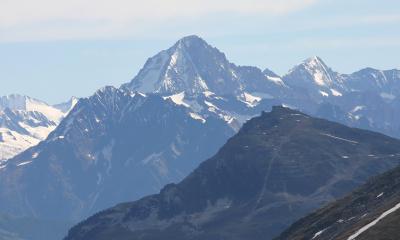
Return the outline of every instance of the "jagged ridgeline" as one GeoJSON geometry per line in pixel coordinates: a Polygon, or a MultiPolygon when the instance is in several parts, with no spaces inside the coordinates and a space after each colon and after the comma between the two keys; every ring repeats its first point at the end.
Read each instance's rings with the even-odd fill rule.
{"type": "Polygon", "coordinates": [[[297,219],[328,202],[340,197],[362,183],[372,176],[392,168],[400,162],[400,141],[377,133],[351,128],[325,120],[314,118],[300,112],[281,107],[274,107],[271,113],[265,113],[245,123],[241,130],[222,147],[216,155],[204,162],[192,173],[178,184],[166,185],[159,194],[149,196],[135,202],[121,204],[101,212],[72,228],[65,240],[108,239],[124,240],[131,239],[186,239],[243,239],[260,240],[270,239],[277,235],[297,219]]]}
{"type": "MultiPolygon", "coordinates": [[[[148,194],[157,193],[166,184],[179,182],[191,172],[203,161],[214,155],[223,144],[240,129],[244,122],[277,105],[287,106],[311,115],[325,118],[351,126],[373,130],[393,136],[400,136],[400,110],[398,97],[400,73],[397,69],[384,71],[367,68],[351,74],[337,73],[318,57],[311,57],[294,67],[283,77],[267,69],[263,70],[256,67],[234,65],[224,54],[197,36],[189,36],[179,40],[170,48],[151,57],[132,81],[118,88],[105,87],[86,98],[82,98],[70,112],[68,108],[77,101],[73,98],[69,103],[52,106],[25,98],[23,104],[3,104],[8,101],[20,103],[19,97],[4,100],[0,112],[0,147],[8,147],[16,141],[26,143],[18,134],[24,134],[27,138],[43,132],[35,130],[46,129],[41,138],[12,150],[13,158],[0,160],[0,212],[17,218],[16,222],[21,218],[36,219],[40,222],[77,222],[96,212],[121,202],[136,200],[148,194]],[[55,115],[51,107],[61,114],[57,121],[47,121],[55,115]],[[11,105],[24,107],[13,111],[11,105]]],[[[374,167],[354,183],[360,183],[368,177],[386,168],[374,167]]],[[[353,185],[344,184],[340,189],[344,192],[352,189],[353,185]]],[[[19,236],[29,236],[29,233],[18,231],[19,236]]],[[[305,159],[296,159],[304,164],[305,159]]],[[[326,157],[321,153],[321,161],[326,157]]],[[[336,194],[328,198],[334,199],[336,194]]],[[[48,235],[48,239],[56,238],[48,235]]]]}

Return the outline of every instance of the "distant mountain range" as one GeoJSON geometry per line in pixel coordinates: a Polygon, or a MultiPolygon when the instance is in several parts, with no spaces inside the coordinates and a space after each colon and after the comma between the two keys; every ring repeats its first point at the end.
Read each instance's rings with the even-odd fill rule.
{"type": "MultiPolygon", "coordinates": [[[[42,103],[32,105],[47,106],[60,114],[56,119],[53,110],[39,111],[23,110],[29,112],[29,118],[5,117],[7,124],[6,131],[11,131],[30,137],[35,134],[27,132],[26,121],[36,114],[31,124],[41,124],[47,129],[40,139],[26,143],[16,137],[2,137],[8,145],[17,146],[15,142],[26,144],[11,151],[4,159],[12,158],[0,164],[0,212],[17,217],[33,217],[44,221],[51,220],[76,222],[100,210],[118,203],[138,199],[144,195],[157,192],[166,184],[179,182],[192,171],[204,160],[212,156],[248,120],[264,111],[270,111],[272,106],[281,105],[300,110],[311,115],[328,119],[351,126],[377,131],[396,137],[400,137],[400,103],[398,98],[400,77],[400,70],[381,71],[368,68],[351,74],[341,74],[332,70],[318,57],[309,58],[289,71],[285,76],[279,76],[269,69],[262,70],[256,67],[238,66],[228,61],[224,54],[197,36],[188,36],[180,40],[170,48],[150,58],[132,81],[118,88],[104,87],[91,96],[82,99],[69,111],[75,100],[68,103],[52,106],[42,103]]],[[[31,106],[31,100],[26,100],[25,106],[31,106]]],[[[4,107],[3,113],[12,109],[11,107],[4,107]]],[[[350,189],[343,187],[343,193],[350,189]]]]}
{"type": "Polygon", "coordinates": [[[124,200],[137,199],[147,194],[156,192],[167,183],[178,181],[191,171],[203,160],[211,156],[234,132],[223,120],[211,116],[202,121],[192,117],[191,112],[184,107],[174,104],[171,100],[155,95],[146,95],[112,87],[104,87],[89,98],[80,100],[74,108],[53,132],[45,140],[8,161],[0,174],[0,191],[1,211],[14,216],[33,216],[39,219],[61,221],[78,221],[89,214],[124,200]]]}
{"type": "Polygon", "coordinates": [[[173,46],[149,59],[136,77],[131,82],[122,86],[132,90],[147,93],[156,93],[163,96],[169,96],[178,103],[191,109],[200,115],[216,114],[225,120],[236,129],[248,119],[263,110],[268,110],[273,105],[282,104],[301,111],[348,125],[378,131],[393,136],[400,137],[400,124],[397,120],[400,116],[400,102],[398,96],[400,89],[400,70],[393,69],[384,71],[368,68],[349,74],[338,73],[331,69],[318,57],[311,57],[293,68],[285,75],[281,77],[268,69],[262,70],[256,67],[238,66],[228,61],[224,54],[197,36],[189,36],[180,40],[173,46]],[[207,96],[211,101],[204,102],[203,96],[207,96]]]}
{"type": "Polygon", "coordinates": [[[77,100],[76,98],[73,98],[68,102],[53,106],[51,106],[42,101],[25,96],[17,95],[12,95],[0,97],[0,169],[6,160],[35,145],[46,138],[51,131],[55,129],[64,116],[72,109],[77,100]]]}
{"type": "Polygon", "coordinates": [[[136,202],[120,204],[97,214],[71,229],[66,240],[111,239],[118,240],[139,239],[143,240],[174,239],[178,240],[205,239],[211,240],[228,239],[266,240],[276,236],[296,219],[326,203],[340,197],[372,176],[396,166],[400,160],[400,141],[377,133],[351,128],[325,120],[313,118],[300,112],[281,107],[274,107],[271,113],[265,113],[245,123],[242,129],[221,148],[216,155],[204,162],[179,184],[170,184],[163,188],[159,194],[148,196],[136,202]]]}

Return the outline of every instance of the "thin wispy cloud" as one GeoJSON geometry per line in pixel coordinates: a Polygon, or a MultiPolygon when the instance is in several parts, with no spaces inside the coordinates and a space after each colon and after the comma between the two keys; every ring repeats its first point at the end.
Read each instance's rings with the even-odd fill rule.
{"type": "Polygon", "coordinates": [[[315,0],[283,0],[279,1],[269,0],[195,0],[191,1],[183,0],[172,0],[168,1],[158,0],[135,1],[128,0],[37,0],[1,0],[0,5],[0,40],[7,41],[51,39],[72,39],[105,37],[111,35],[130,35],[139,34],[147,31],[151,28],[157,28],[170,21],[191,21],[195,20],[199,22],[206,18],[221,14],[225,16],[233,15],[237,16],[258,15],[279,16],[302,10],[318,2],[315,0]]]}

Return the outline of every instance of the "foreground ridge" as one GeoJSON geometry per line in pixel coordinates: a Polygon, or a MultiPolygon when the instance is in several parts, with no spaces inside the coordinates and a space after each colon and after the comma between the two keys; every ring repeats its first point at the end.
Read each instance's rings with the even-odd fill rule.
{"type": "Polygon", "coordinates": [[[400,141],[377,133],[351,128],[335,123],[315,118],[297,111],[282,107],[274,107],[270,113],[265,113],[247,122],[236,135],[223,146],[215,156],[202,163],[195,171],[178,184],[167,185],[158,194],[149,196],[135,202],[121,204],[92,216],[70,230],[66,240],[97,239],[108,239],[112,236],[115,240],[136,239],[164,239],[168,237],[179,239],[271,239],[297,219],[328,202],[341,196],[363,183],[369,177],[391,168],[398,164],[400,157],[396,155],[400,145],[400,141]]]}

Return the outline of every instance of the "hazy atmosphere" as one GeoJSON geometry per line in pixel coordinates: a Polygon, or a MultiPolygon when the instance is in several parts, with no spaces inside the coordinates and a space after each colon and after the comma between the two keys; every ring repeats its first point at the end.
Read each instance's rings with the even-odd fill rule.
{"type": "Polygon", "coordinates": [[[237,1],[185,1],[181,0],[165,1],[139,1],[117,0],[113,1],[77,0],[64,1],[40,0],[1,0],[0,5],[0,96],[18,92],[44,100],[52,104],[67,100],[72,95],[80,97],[91,95],[96,89],[105,85],[113,85],[118,86],[134,77],[149,57],[170,46],[180,38],[189,35],[196,34],[225,53],[230,61],[240,65],[256,66],[262,69],[268,68],[281,75],[286,74],[290,68],[307,58],[316,55],[320,57],[334,70],[344,73],[350,73],[367,66],[382,69],[399,68],[400,42],[400,32],[397,28],[400,24],[400,2],[396,0],[368,1],[362,0],[293,0],[271,1],[267,0],[237,1]]]}
{"type": "Polygon", "coordinates": [[[0,0],[0,240],[400,240],[400,0],[145,0],[0,0]]]}

